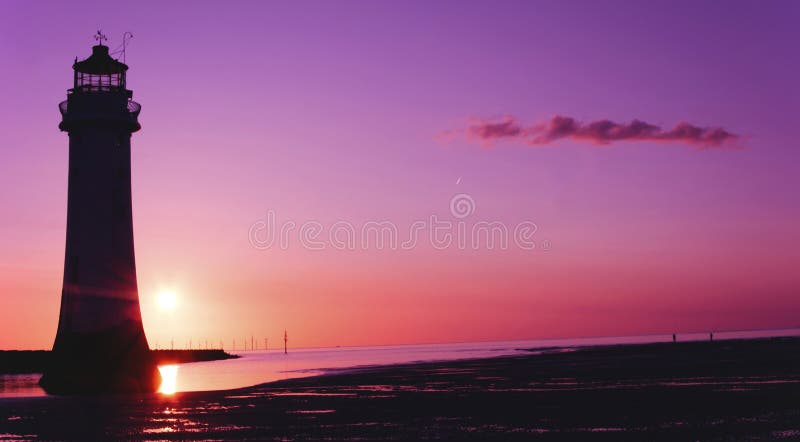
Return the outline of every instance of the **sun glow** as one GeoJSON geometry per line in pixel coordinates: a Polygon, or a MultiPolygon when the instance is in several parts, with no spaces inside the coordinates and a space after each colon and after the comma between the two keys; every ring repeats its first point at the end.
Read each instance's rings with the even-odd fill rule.
{"type": "Polygon", "coordinates": [[[161,375],[162,381],[158,391],[162,394],[170,395],[176,393],[177,383],[177,379],[178,365],[165,365],[157,367],[161,375]]]}
{"type": "Polygon", "coordinates": [[[177,306],[177,296],[175,292],[170,290],[161,291],[158,295],[157,301],[159,308],[164,311],[173,311],[177,306]]]}

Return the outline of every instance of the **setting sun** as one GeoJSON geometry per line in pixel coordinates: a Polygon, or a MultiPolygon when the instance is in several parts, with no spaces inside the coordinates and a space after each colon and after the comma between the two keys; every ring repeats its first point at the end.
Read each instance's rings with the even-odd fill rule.
{"type": "Polygon", "coordinates": [[[162,291],[158,294],[157,302],[159,307],[162,311],[172,311],[176,309],[177,303],[177,296],[175,292],[170,290],[166,290],[162,291]]]}

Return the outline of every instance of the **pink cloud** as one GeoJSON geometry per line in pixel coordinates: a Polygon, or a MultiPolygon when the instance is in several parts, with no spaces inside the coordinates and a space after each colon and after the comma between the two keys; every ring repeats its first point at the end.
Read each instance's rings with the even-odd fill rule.
{"type": "MultiPolygon", "coordinates": [[[[587,142],[597,145],[606,145],[622,141],[668,142],[687,144],[697,148],[710,148],[733,147],[740,137],[720,127],[701,127],[682,121],[669,130],[664,130],[659,126],[635,119],[629,123],[619,123],[606,119],[584,123],[569,117],[558,115],[546,121],[536,123],[528,127],[523,126],[516,117],[509,115],[497,120],[489,120],[477,118],[469,118],[467,127],[463,131],[467,140],[480,142],[486,146],[492,146],[496,141],[509,140],[532,145],[547,145],[562,139],[587,142]]],[[[447,131],[450,141],[455,131],[447,131]]]]}
{"type": "Polygon", "coordinates": [[[468,140],[479,141],[487,145],[491,145],[494,141],[506,138],[518,138],[524,135],[524,130],[517,119],[513,116],[507,115],[499,121],[494,122],[473,118],[469,119],[470,123],[466,130],[466,136],[468,140]]]}

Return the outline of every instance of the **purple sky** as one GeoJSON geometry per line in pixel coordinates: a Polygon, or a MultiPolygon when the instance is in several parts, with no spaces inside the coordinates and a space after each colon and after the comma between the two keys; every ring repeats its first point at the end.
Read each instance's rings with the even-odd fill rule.
{"type": "Polygon", "coordinates": [[[0,157],[0,348],[46,348],[52,343],[58,315],[66,216],[67,137],[57,129],[57,106],[71,86],[73,57],[88,57],[99,26],[117,48],[125,31],[135,34],[127,51],[128,83],[141,107],[142,131],[133,136],[134,221],[142,308],[150,343],[188,340],[278,335],[290,328],[298,346],[621,334],[718,329],[798,326],[800,219],[798,156],[800,3],[792,1],[748,2],[360,2],[279,3],[261,2],[177,2],[79,3],[6,1],[0,4],[0,57],[3,61],[0,116],[4,137],[0,157]],[[361,251],[254,250],[248,241],[248,227],[272,208],[280,219],[334,221],[390,220],[402,226],[431,214],[447,214],[452,195],[468,192],[476,203],[475,219],[537,223],[537,237],[553,243],[549,252],[361,251]],[[739,149],[694,149],[685,143],[639,139],[599,146],[567,137],[542,147],[500,139],[489,148],[459,137],[444,145],[436,137],[444,131],[463,131],[474,120],[501,121],[508,114],[529,126],[561,114],[584,123],[606,119],[625,124],[637,119],[668,130],[682,121],[701,127],[719,127],[738,136],[739,149]],[[168,317],[155,306],[158,292],[177,290],[182,307],[168,317]]]}

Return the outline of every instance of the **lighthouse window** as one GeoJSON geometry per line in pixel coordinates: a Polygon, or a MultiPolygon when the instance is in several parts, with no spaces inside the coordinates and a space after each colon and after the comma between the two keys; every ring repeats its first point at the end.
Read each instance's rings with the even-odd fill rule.
{"type": "Polygon", "coordinates": [[[101,74],[93,74],[78,72],[75,79],[76,83],[74,87],[85,92],[104,91],[108,91],[114,89],[118,89],[123,86],[123,73],[101,74]]]}

